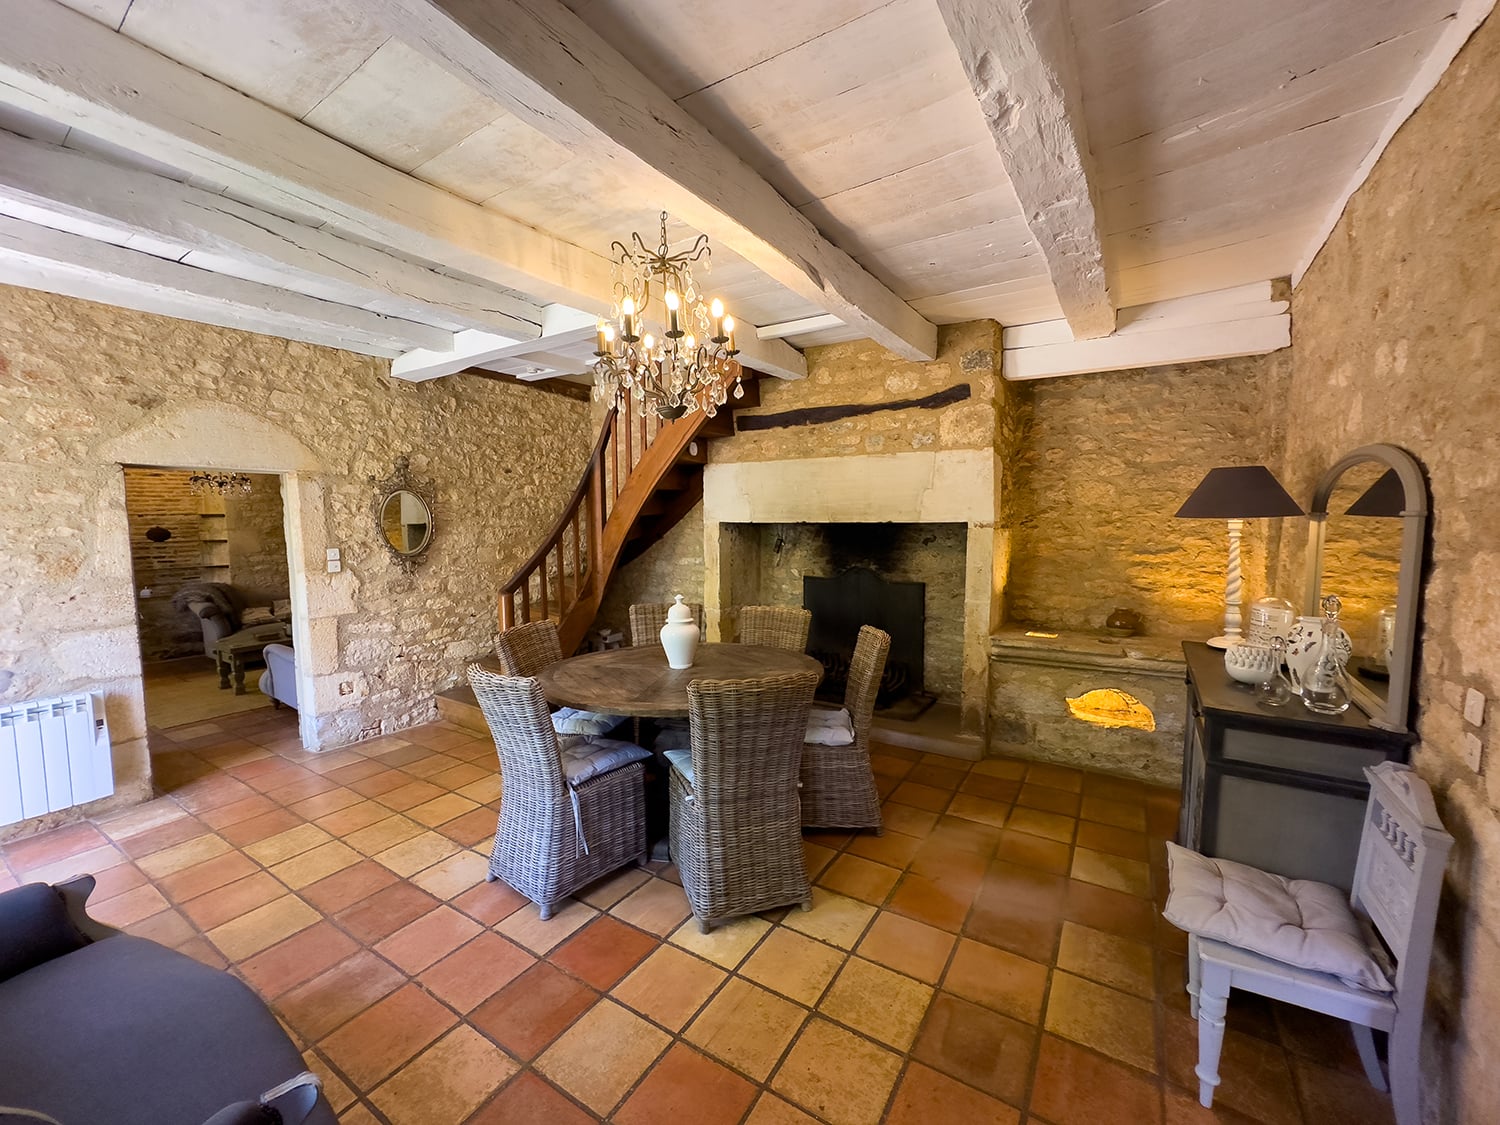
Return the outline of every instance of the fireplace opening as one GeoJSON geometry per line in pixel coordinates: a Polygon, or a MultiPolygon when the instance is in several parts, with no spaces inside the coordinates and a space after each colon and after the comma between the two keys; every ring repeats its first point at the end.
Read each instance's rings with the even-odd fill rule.
{"type": "Polygon", "coordinates": [[[877,699],[877,707],[898,711],[900,716],[914,718],[937,700],[924,691],[923,671],[925,660],[925,583],[910,581],[889,581],[867,567],[852,567],[833,577],[803,575],[803,605],[812,615],[807,652],[822,663],[826,672],[819,690],[820,698],[843,700],[849,667],[860,627],[867,623],[891,635],[891,646],[877,699]]]}

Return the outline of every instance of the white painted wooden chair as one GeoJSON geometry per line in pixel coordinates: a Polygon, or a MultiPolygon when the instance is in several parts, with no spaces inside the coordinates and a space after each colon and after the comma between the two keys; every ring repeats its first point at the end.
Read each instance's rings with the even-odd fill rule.
{"type": "Polygon", "coordinates": [[[1418,1067],[1421,1031],[1437,905],[1452,837],[1441,827],[1429,787],[1410,767],[1385,763],[1365,770],[1371,785],[1350,903],[1354,918],[1373,927],[1387,949],[1367,930],[1366,936],[1378,961],[1395,959],[1394,992],[1375,992],[1343,983],[1338,977],[1301,968],[1194,934],[1189,935],[1189,991],[1193,1015],[1198,1019],[1200,1103],[1209,1108],[1220,1079],[1218,1071],[1229,991],[1235,987],[1349,1021],[1367,1077],[1378,1090],[1388,1089],[1372,1030],[1388,1032],[1387,1059],[1389,1083],[1397,1125],[1418,1125],[1420,1120],[1418,1067]]]}

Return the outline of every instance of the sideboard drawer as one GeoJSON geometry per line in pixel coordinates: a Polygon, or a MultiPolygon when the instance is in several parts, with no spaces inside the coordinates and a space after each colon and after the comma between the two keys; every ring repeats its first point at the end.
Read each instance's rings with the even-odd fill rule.
{"type": "Polygon", "coordinates": [[[1380,748],[1341,745],[1241,728],[1229,728],[1222,732],[1221,759],[1363,783],[1363,767],[1376,765],[1387,759],[1380,748]]]}

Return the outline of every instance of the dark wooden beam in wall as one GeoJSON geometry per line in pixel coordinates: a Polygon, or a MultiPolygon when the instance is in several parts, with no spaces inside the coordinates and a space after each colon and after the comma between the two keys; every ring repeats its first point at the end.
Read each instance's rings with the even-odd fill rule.
{"type": "Polygon", "coordinates": [[[970,384],[961,384],[923,397],[874,403],[813,407],[770,414],[750,415],[735,414],[736,428],[741,432],[820,424],[882,412],[909,409],[936,409],[969,399],[972,393],[970,384]]]}
{"type": "Polygon", "coordinates": [[[508,374],[472,367],[466,369],[461,373],[582,401],[589,401],[592,391],[590,386],[557,379],[538,380],[534,381],[524,380],[508,374]]]}

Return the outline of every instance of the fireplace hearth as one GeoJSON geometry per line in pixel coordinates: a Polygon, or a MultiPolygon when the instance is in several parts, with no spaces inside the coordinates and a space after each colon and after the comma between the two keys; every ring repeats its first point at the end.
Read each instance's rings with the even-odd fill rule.
{"type": "Polygon", "coordinates": [[[891,646],[876,705],[884,708],[909,697],[929,704],[935,699],[922,691],[925,654],[925,583],[887,580],[868,567],[851,567],[832,577],[803,575],[803,605],[812,613],[808,650],[826,669],[819,696],[841,701],[859,628],[867,623],[891,635],[891,646]]]}

